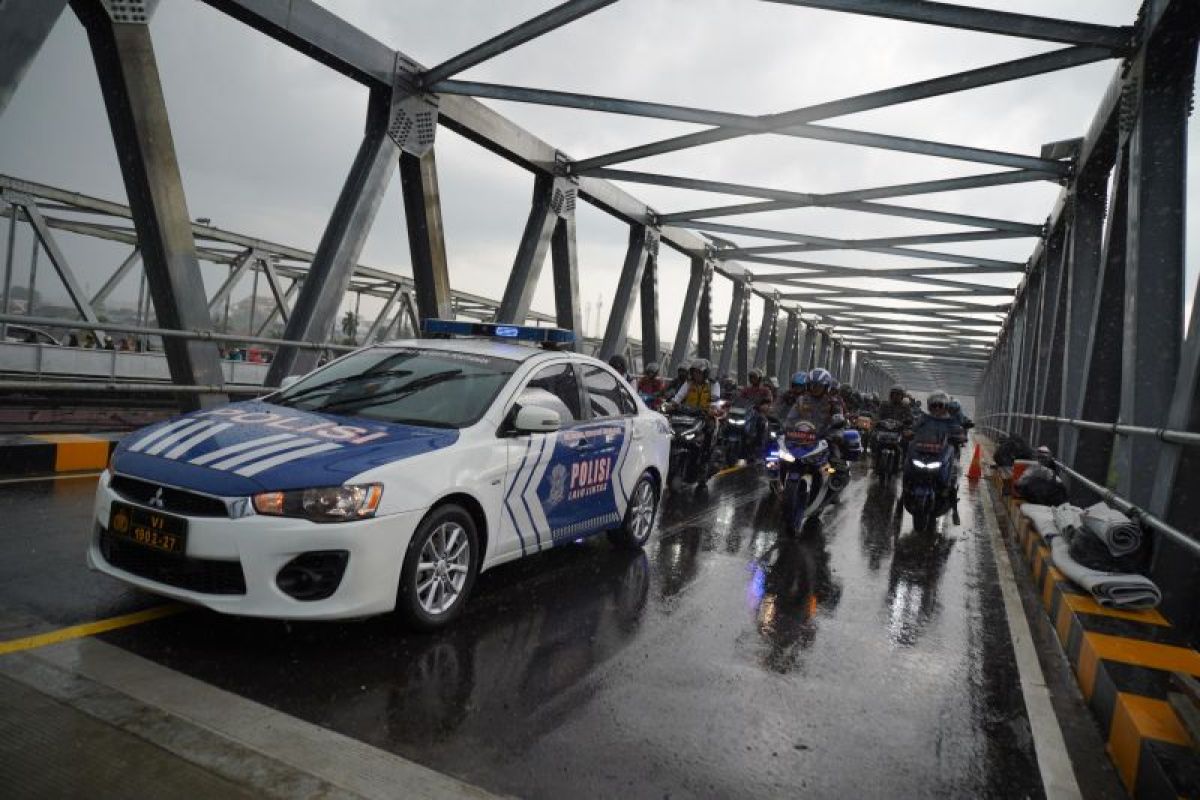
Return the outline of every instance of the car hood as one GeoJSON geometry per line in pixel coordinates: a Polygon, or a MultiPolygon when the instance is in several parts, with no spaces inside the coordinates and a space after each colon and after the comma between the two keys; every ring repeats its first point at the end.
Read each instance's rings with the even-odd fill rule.
{"type": "Polygon", "coordinates": [[[382,465],[448,447],[458,440],[458,430],[387,423],[368,419],[308,412],[253,400],[191,413],[139,430],[124,439],[114,453],[114,469],[123,474],[223,496],[239,496],[268,491],[340,485],[356,475],[382,465]]]}

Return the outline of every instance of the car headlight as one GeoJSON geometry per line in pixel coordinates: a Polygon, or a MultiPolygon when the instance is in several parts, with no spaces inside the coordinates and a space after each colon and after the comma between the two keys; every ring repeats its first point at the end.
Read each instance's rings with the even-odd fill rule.
{"type": "Polygon", "coordinates": [[[340,522],[366,518],[374,515],[382,496],[382,484],[369,484],[314,488],[299,490],[261,493],[253,496],[254,509],[260,514],[267,515],[305,518],[315,522],[340,522]]]}

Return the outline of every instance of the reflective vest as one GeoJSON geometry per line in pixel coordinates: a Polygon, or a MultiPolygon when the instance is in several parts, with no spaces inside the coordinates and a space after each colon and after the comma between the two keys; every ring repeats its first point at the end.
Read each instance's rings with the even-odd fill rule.
{"type": "Polygon", "coordinates": [[[704,410],[708,409],[712,401],[712,396],[711,385],[706,381],[698,385],[689,381],[688,389],[683,404],[688,407],[704,410]]]}

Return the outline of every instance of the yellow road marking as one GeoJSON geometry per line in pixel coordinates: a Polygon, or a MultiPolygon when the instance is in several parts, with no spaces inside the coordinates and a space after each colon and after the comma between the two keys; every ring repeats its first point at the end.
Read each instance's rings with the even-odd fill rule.
{"type": "Polygon", "coordinates": [[[0,642],[0,655],[32,649],[80,638],[151,621],[177,614],[187,609],[187,605],[171,603],[133,613],[68,627],[42,634],[0,642]]]}
{"type": "Polygon", "coordinates": [[[748,464],[744,464],[742,465],[737,465],[723,469],[714,474],[713,477],[718,477],[738,471],[747,468],[748,464]]]}

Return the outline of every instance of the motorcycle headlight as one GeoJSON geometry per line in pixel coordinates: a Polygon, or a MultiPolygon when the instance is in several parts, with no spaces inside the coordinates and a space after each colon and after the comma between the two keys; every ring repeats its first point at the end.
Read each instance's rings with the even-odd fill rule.
{"type": "Polygon", "coordinates": [[[731,418],[729,421],[732,425],[740,426],[744,426],[747,420],[743,419],[735,419],[731,418]]]}
{"type": "Polygon", "coordinates": [[[932,470],[941,468],[942,464],[942,461],[930,462],[925,462],[914,459],[912,462],[914,466],[923,469],[932,470]]]}
{"type": "Polygon", "coordinates": [[[374,515],[382,496],[382,484],[368,484],[314,488],[290,491],[261,493],[252,497],[257,514],[305,518],[311,521],[324,523],[349,521],[367,518],[374,515]]]}
{"type": "Polygon", "coordinates": [[[693,431],[692,433],[685,433],[682,438],[687,441],[691,441],[691,440],[695,439],[696,435],[693,431]]]}

